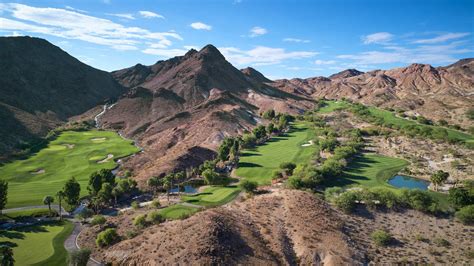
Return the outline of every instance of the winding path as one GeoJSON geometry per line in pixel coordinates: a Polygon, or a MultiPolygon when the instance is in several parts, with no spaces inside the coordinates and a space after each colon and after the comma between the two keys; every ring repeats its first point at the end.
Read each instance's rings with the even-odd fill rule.
{"type": "MultiPolygon", "coordinates": [[[[66,240],[64,243],[65,248],[68,252],[80,250],[80,246],[78,244],[78,238],[83,228],[83,226],[78,222],[73,222],[74,224],[74,228],[71,234],[66,240]]],[[[91,257],[90,257],[88,262],[87,265],[90,266],[99,266],[103,265],[103,264],[96,260],[91,257]]]]}

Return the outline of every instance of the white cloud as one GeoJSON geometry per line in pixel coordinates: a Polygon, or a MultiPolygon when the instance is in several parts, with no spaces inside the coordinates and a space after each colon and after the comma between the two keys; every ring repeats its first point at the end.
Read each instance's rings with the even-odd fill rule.
{"type": "Polygon", "coordinates": [[[284,42],[288,42],[303,43],[308,43],[311,41],[309,40],[294,38],[287,38],[283,39],[284,42]]]}
{"type": "Polygon", "coordinates": [[[357,64],[365,65],[395,63],[404,63],[408,64],[415,63],[426,63],[433,64],[450,63],[457,60],[452,55],[472,52],[472,50],[459,47],[464,43],[462,42],[454,42],[447,45],[425,45],[412,48],[408,48],[397,46],[388,46],[384,49],[390,51],[369,51],[356,54],[342,55],[336,56],[339,58],[352,60],[357,64]]]}
{"type": "Polygon", "coordinates": [[[252,37],[255,37],[263,35],[268,33],[268,31],[264,28],[257,26],[250,29],[250,33],[252,33],[248,36],[252,37]]]}
{"type": "Polygon", "coordinates": [[[422,44],[430,44],[448,41],[449,40],[458,39],[469,35],[471,34],[466,32],[464,33],[449,33],[443,34],[433,38],[427,39],[422,39],[414,41],[413,43],[422,44]]]}
{"type": "Polygon", "coordinates": [[[199,50],[199,47],[198,46],[188,45],[186,46],[182,46],[186,49],[189,50],[194,49],[195,50],[199,50]]]}
{"type": "Polygon", "coordinates": [[[369,44],[373,43],[380,44],[385,44],[392,40],[394,36],[394,35],[387,32],[377,32],[379,33],[375,33],[368,35],[364,36],[361,38],[364,44],[369,44]]]}
{"type": "Polygon", "coordinates": [[[69,10],[85,13],[89,13],[87,11],[79,9],[74,8],[70,6],[66,6],[64,7],[69,10]]]}
{"type": "Polygon", "coordinates": [[[316,60],[314,63],[314,64],[319,65],[324,65],[335,64],[336,62],[337,61],[331,60],[326,60],[328,61],[322,60],[316,60]]]}
{"type": "Polygon", "coordinates": [[[139,11],[139,14],[145,18],[160,18],[164,19],[165,17],[159,14],[149,11],[139,11]]]}
{"type": "Polygon", "coordinates": [[[170,46],[172,44],[171,39],[182,40],[181,36],[175,32],[154,32],[138,27],[127,27],[109,20],[88,15],[65,9],[51,8],[40,8],[19,4],[0,4],[0,11],[9,12],[14,19],[0,18],[0,30],[22,31],[32,33],[39,33],[69,39],[75,39],[101,45],[109,46],[118,50],[135,50],[144,41],[149,41],[156,42],[170,46]]]}
{"type": "Polygon", "coordinates": [[[166,58],[170,58],[172,57],[184,55],[188,50],[182,49],[158,49],[148,48],[142,51],[142,52],[146,54],[157,55],[166,58]]]}
{"type": "Polygon", "coordinates": [[[126,19],[133,20],[136,18],[132,15],[134,14],[126,13],[107,13],[107,15],[113,16],[126,19]]]}
{"type": "Polygon", "coordinates": [[[249,50],[243,50],[234,47],[230,47],[218,48],[228,60],[232,63],[238,65],[268,65],[277,64],[285,60],[308,58],[314,56],[318,54],[317,52],[307,51],[296,51],[288,52],[281,48],[274,48],[262,46],[258,46],[253,49],[249,50]]]}
{"type": "Polygon", "coordinates": [[[211,30],[212,28],[212,26],[206,24],[201,22],[193,22],[195,23],[191,23],[190,25],[193,29],[200,30],[211,30]]]}

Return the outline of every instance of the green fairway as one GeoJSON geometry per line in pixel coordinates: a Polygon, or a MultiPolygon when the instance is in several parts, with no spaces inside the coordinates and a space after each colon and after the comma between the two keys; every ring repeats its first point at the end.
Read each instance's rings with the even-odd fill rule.
{"type": "Polygon", "coordinates": [[[259,185],[265,185],[270,184],[274,170],[277,170],[282,162],[293,162],[297,164],[309,160],[315,149],[314,145],[303,147],[302,144],[314,139],[314,130],[309,127],[304,123],[299,123],[292,125],[291,131],[283,136],[273,137],[266,143],[251,150],[244,150],[241,155],[238,167],[236,170],[236,175],[249,180],[258,182],[259,185]]]}
{"type": "Polygon", "coordinates": [[[231,201],[239,194],[240,188],[236,186],[223,186],[225,187],[217,186],[212,186],[205,189],[200,193],[193,195],[182,196],[183,201],[193,204],[197,205],[206,206],[217,206],[222,205],[231,201]]]}
{"type": "Polygon", "coordinates": [[[350,107],[350,105],[348,102],[342,101],[324,101],[325,105],[317,110],[318,113],[330,113],[334,111],[344,109],[348,107],[350,107]]]}
{"type": "Polygon", "coordinates": [[[341,177],[338,178],[329,182],[327,186],[334,186],[347,187],[354,186],[375,187],[380,186],[385,187],[396,188],[387,183],[388,180],[406,166],[408,162],[402,159],[372,154],[364,154],[354,159],[348,166],[341,177]]]}
{"type": "Polygon", "coordinates": [[[0,231],[0,244],[12,246],[15,260],[15,265],[66,265],[67,252],[63,245],[65,239],[69,236],[73,229],[73,225],[69,222],[62,223],[54,223],[21,228],[19,229],[4,231],[0,231]]]}
{"type": "Polygon", "coordinates": [[[112,169],[117,166],[116,159],[133,154],[139,150],[133,145],[132,141],[125,140],[116,133],[109,131],[104,131],[92,130],[83,132],[69,131],[64,132],[55,140],[50,143],[47,148],[40,151],[29,158],[24,160],[19,160],[12,162],[0,167],[0,178],[9,182],[8,201],[7,208],[34,205],[41,205],[43,197],[47,195],[55,195],[63,186],[66,180],[73,176],[78,180],[81,185],[81,195],[85,195],[87,192],[86,188],[89,175],[93,172],[102,169],[112,169]],[[113,154],[113,158],[106,159],[109,154],[113,154]]]}
{"type": "Polygon", "coordinates": [[[196,208],[179,204],[176,204],[162,209],[161,211],[160,209],[160,214],[166,219],[170,219],[172,220],[182,218],[180,217],[191,215],[197,212],[199,208],[196,208]]]}

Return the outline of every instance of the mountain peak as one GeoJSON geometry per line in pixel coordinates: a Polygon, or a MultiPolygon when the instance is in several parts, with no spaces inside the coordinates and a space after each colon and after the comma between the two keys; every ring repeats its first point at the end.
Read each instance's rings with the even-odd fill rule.
{"type": "Polygon", "coordinates": [[[264,83],[269,82],[271,82],[271,80],[265,77],[263,74],[251,67],[249,67],[239,70],[246,76],[250,79],[255,81],[264,83]]]}
{"type": "Polygon", "coordinates": [[[338,79],[347,78],[364,74],[364,72],[359,71],[356,69],[346,69],[346,70],[339,72],[328,77],[331,79],[338,79]]]}
{"type": "Polygon", "coordinates": [[[223,55],[221,53],[214,45],[210,44],[204,46],[199,52],[200,55],[202,55],[213,58],[220,58],[225,59],[223,55]]]}

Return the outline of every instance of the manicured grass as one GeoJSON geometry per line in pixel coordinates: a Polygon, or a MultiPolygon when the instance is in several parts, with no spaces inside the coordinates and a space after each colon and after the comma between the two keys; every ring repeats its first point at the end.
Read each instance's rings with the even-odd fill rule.
{"type": "Polygon", "coordinates": [[[91,130],[91,131],[80,132],[70,131],[64,132],[55,140],[50,143],[48,147],[27,159],[12,162],[0,167],[0,178],[9,181],[8,201],[7,208],[42,204],[42,198],[47,195],[55,195],[63,186],[66,180],[73,176],[78,180],[81,185],[81,194],[85,196],[88,179],[92,172],[102,169],[112,169],[117,166],[116,159],[133,154],[139,150],[131,141],[123,140],[116,132],[91,130]],[[114,158],[103,163],[97,163],[102,159],[106,158],[108,154],[113,154],[114,158]]]}
{"type": "Polygon", "coordinates": [[[315,145],[304,147],[300,146],[310,140],[314,139],[314,130],[305,123],[299,122],[292,125],[292,129],[286,135],[272,138],[266,143],[251,150],[244,150],[241,155],[238,167],[236,171],[236,175],[245,179],[258,182],[259,185],[266,185],[270,184],[274,170],[277,170],[282,162],[293,162],[297,164],[308,161],[315,150],[315,145]]]}
{"type": "Polygon", "coordinates": [[[181,218],[181,217],[191,215],[198,211],[198,208],[196,208],[179,204],[176,204],[162,209],[161,211],[160,209],[160,214],[166,219],[171,219],[173,220],[181,218]]]}
{"type": "Polygon", "coordinates": [[[182,196],[183,201],[193,204],[197,205],[206,206],[217,206],[225,204],[231,201],[239,194],[240,190],[239,186],[212,186],[205,189],[200,193],[194,195],[182,196]]]}
{"type": "Polygon", "coordinates": [[[402,159],[372,154],[364,154],[354,159],[348,166],[341,177],[331,180],[328,184],[328,186],[332,186],[349,187],[353,186],[376,187],[381,186],[383,187],[396,188],[387,183],[388,179],[393,176],[406,166],[408,162],[402,159]]]}
{"type": "Polygon", "coordinates": [[[350,105],[350,104],[344,101],[324,101],[325,105],[323,107],[319,108],[317,112],[320,113],[330,113],[334,111],[344,109],[351,106],[350,105]]]}
{"type": "Polygon", "coordinates": [[[15,260],[16,261],[15,265],[66,265],[67,252],[64,247],[64,241],[71,233],[73,229],[73,224],[69,222],[57,222],[39,225],[0,232],[0,241],[1,245],[8,245],[12,246],[15,260]]]}

